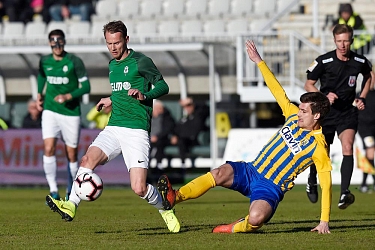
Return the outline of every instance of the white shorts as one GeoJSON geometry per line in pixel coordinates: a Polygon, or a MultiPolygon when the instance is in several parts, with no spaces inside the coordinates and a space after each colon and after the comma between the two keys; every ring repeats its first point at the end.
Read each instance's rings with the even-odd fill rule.
{"type": "Polygon", "coordinates": [[[80,116],[68,116],[59,114],[45,109],[42,113],[42,133],[43,139],[52,138],[61,138],[68,147],[77,148],[79,140],[80,132],[80,116]]]}
{"type": "Polygon", "coordinates": [[[113,126],[106,126],[99,134],[94,141],[90,146],[95,146],[101,149],[107,156],[109,161],[113,159],[122,153],[124,161],[129,172],[132,167],[148,168],[149,160],[149,152],[150,146],[149,135],[147,131],[140,129],[135,129],[113,126]]]}

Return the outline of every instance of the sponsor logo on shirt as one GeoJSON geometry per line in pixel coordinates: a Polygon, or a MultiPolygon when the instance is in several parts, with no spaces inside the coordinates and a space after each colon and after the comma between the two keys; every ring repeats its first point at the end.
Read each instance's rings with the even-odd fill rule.
{"type": "Polygon", "coordinates": [[[50,84],[68,84],[69,82],[69,78],[67,77],[61,77],[51,76],[47,76],[47,82],[50,84]]]}
{"type": "Polygon", "coordinates": [[[364,59],[356,57],[354,57],[354,60],[359,62],[363,63],[366,61],[364,59]]]}
{"type": "Polygon", "coordinates": [[[131,84],[128,82],[117,82],[113,83],[109,83],[111,84],[112,91],[117,92],[117,91],[128,90],[131,88],[131,84]]]}
{"type": "Polygon", "coordinates": [[[356,76],[350,76],[349,78],[348,85],[351,87],[355,86],[356,82],[356,76]]]}
{"type": "Polygon", "coordinates": [[[302,151],[299,141],[298,141],[294,138],[291,130],[290,127],[286,126],[279,130],[279,133],[287,145],[294,155],[295,155],[302,151]]]}
{"type": "Polygon", "coordinates": [[[330,58],[322,60],[322,62],[323,64],[331,62],[333,62],[333,58],[330,58]]]}

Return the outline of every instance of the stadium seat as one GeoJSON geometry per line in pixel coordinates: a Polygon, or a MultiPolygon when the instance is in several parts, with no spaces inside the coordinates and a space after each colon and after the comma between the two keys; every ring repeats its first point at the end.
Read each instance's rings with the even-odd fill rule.
{"type": "Polygon", "coordinates": [[[92,15],[92,21],[110,21],[111,17],[117,15],[117,11],[118,7],[117,5],[117,1],[109,0],[101,0],[97,2],[95,8],[95,13],[96,14],[92,15]]]}
{"type": "Polygon", "coordinates": [[[206,35],[212,35],[221,36],[225,35],[225,22],[221,19],[217,19],[215,20],[208,20],[204,23],[203,28],[205,36],[206,35]]]}
{"type": "Polygon", "coordinates": [[[93,21],[91,24],[91,37],[94,38],[104,38],[103,33],[103,27],[104,23],[99,21],[93,21]]]}
{"type": "Polygon", "coordinates": [[[158,29],[159,36],[175,36],[179,35],[180,31],[179,28],[179,21],[175,20],[164,20],[159,22],[158,29]]]}
{"type": "Polygon", "coordinates": [[[79,22],[73,22],[68,25],[68,31],[67,33],[72,36],[85,37],[87,37],[90,33],[90,22],[86,21],[81,21],[79,22]]]}
{"type": "MultiPolygon", "coordinates": [[[[256,19],[251,21],[250,24],[250,31],[252,32],[256,32],[261,31],[261,30],[269,21],[269,19],[263,18],[261,19],[256,19]]],[[[266,29],[269,30],[269,29],[270,28],[266,29]]]]}
{"type": "Polygon", "coordinates": [[[199,17],[206,14],[207,8],[207,0],[187,0],[186,5],[186,15],[190,17],[199,17]]]}
{"type": "Polygon", "coordinates": [[[140,14],[143,18],[150,19],[155,18],[160,19],[159,16],[162,16],[162,1],[160,0],[143,0],[140,5],[140,10],[141,8],[140,14]]]}
{"type": "Polygon", "coordinates": [[[246,34],[249,30],[249,23],[247,19],[244,18],[240,19],[233,19],[227,22],[227,34],[229,35],[233,35],[246,34]]]}
{"type": "Polygon", "coordinates": [[[184,20],[181,25],[181,34],[184,35],[190,36],[195,35],[202,35],[202,32],[203,28],[202,23],[200,20],[194,19],[196,20],[184,20]]]}
{"type": "Polygon", "coordinates": [[[163,16],[167,17],[177,17],[183,14],[184,12],[184,8],[185,0],[167,0],[163,2],[163,16]]]}
{"type": "Polygon", "coordinates": [[[58,29],[62,30],[65,34],[67,34],[68,26],[67,28],[67,23],[63,22],[52,21],[48,23],[47,28],[47,33],[48,33],[53,30],[58,29]]]}
{"type": "MultiPolygon", "coordinates": [[[[280,12],[284,10],[293,0],[277,0],[277,4],[276,6],[277,12],[280,12]]],[[[293,12],[299,12],[299,4],[296,4],[288,11],[293,12]]]]}
{"type": "Polygon", "coordinates": [[[111,18],[114,20],[129,19],[127,18],[133,19],[137,17],[139,15],[140,5],[138,0],[123,0],[119,2],[118,7],[118,18],[111,18]]]}
{"type": "Polygon", "coordinates": [[[264,16],[265,17],[275,13],[276,11],[276,1],[278,0],[268,0],[266,5],[264,1],[265,0],[253,0],[255,1],[254,4],[253,13],[260,16],[264,16]]]}
{"type": "Polygon", "coordinates": [[[28,22],[25,27],[25,32],[26,38],[42,37],[44,38],[46,34],[46,24],[43,22],[35,21],[37,22],[28,22]]]}
{"type": "Polygon", "coordinates": [[[245,16],[251,13],[252,13],[253,7],[253,1],[255,0],[232,0],[231,3],[231,9],[230,14],[233,16],[237,17],[241,16],[245,16]]]}
{"type": "Polygon", "coordinates": [[[141,21],[136,24],[136,35],[139,37],[146,37],[155,36],[157,32],[156,26],[156,22],[152,20],[150,21],[141,21]]]}
{"type": "Polygon", "coordinates": [[[7,22],[3,24],[3,35],[7,38],[16,38],[20,37],[24,35],[24,23],[22,22],[7,22]]]}
{"type": "Polygon", "coordinates": [[[208,3],[208,15],[212,17],[216,17],[217,18],[226,14],[229,13],[230,7],[230,0],[219,0],[221,1],[210,0],[208,3]]]}

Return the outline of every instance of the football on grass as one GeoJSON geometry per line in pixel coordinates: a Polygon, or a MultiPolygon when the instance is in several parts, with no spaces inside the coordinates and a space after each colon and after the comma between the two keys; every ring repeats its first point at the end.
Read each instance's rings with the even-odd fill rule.
{"type": "Polygon", "coordinates": [[[79,196],[80,199],[87,201],[93,201],[99,198],[102,193],[103,189],[103,183],[101,179],[97,174],[93,173],[83,173],[77,177],[74,182],[74,189],[75,193],[79,196]]]}

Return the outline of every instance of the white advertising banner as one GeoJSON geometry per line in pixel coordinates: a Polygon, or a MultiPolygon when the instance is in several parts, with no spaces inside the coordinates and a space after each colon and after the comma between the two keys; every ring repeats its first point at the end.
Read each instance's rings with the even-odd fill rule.
{"type": "MultiPolygon", "coordinates": [[[[248,162],[253,160],[258,154],[261,149],[278,129],[276,127],[271,129],[231,129],[228,136],[228,141],[225,150],[223,159],[233,161],[244,161],[248,162]]],[[[341,146],[340,142],[336,136],[330,148],[330,155],[333,169],[332,174],[332,180],[333,184],[341,184],[341,179],[340,168],[342,159],[341,146]]],[[[351,183],[356,185],[361,183],[362,179],[362,171],[357,168],[356,157],[354,157],[355,164],[353,173],[351,183]]],[[[308,169],[300,174],[295,181],[296,184],[306,184],[309,171],[308,169]]],[[[356,137],[356,141],[362,150],[361,145],[356,137]]],[[[372,183],[372,178],[368,178],[368,182],[372,183]]]]}

